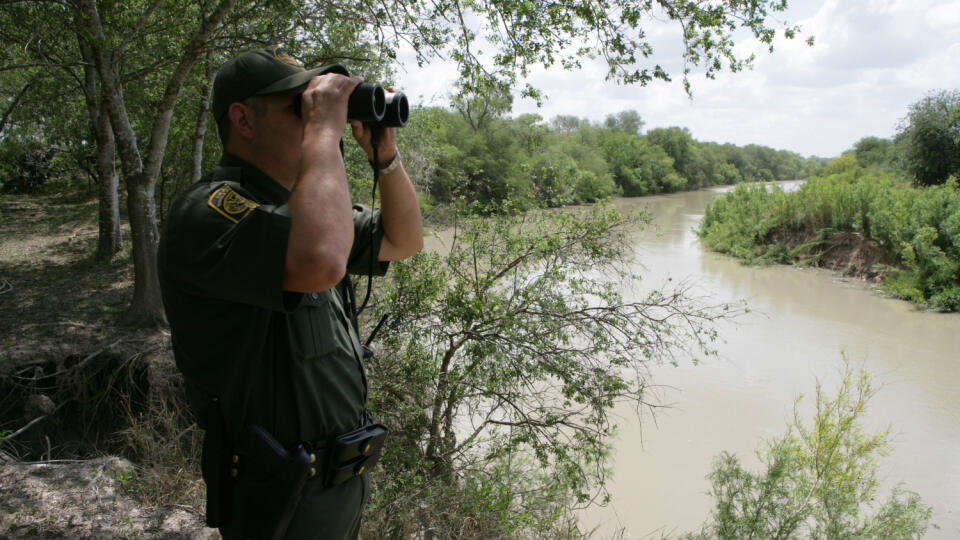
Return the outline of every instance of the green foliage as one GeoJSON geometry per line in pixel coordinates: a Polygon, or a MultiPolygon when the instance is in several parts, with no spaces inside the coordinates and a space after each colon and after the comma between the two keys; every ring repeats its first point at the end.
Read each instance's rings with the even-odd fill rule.
{"type": "Polygon", "coordinates": [[[949,176],[960,174],[960,90],[931,92],[930,95],[911,105],[906,117],[901,121],[896,138],[897,142],[902,147],[902,157],[906,171],[914,180],[917,185],[931,185],[944,183],[949,176]]]}
{"type": "Polygon", "coordinates": [[[770,441],[762,452],[757,453],[762,468],[756,472],[745,469],[737,456],[725,452],[716,458],[710,476],[714,506],[711,518],[700,532],[684,536],[687,540],[763,538],[778,539],[821,538],[844,539],[908,539],[921,537],[929,526],[932,510],[915,494],[897,486],[885,501],[879,499],[878,460],[889,451],[889,430],[867,433],[861,425],[867,403],[876,393],[865,371],[856,372],[847,364],[836,397],[828,396],[819,381],[816,387],[815,413],[811,423],[803,422],[800,397],[796,401],[793,418],[785,434],[770,441]]]}
{"type": "Polygon", "coordinates": [[[853,152],[856,158],[857,163],[862,167],[878,167],[884,169],[890,169],[893,165],[896,158],[895,147],[894,142],[889,139],[884,139],[872,136],[863,138],[854,145],[853,152]]]}
{"type": "Polygon", "coordinates": [[[40,147],[32,144],[24,146],[5,140],[0,144],[0,193],[38,193],[42,191],[51,173],[51,161],[57,150],[52,147],[40,147]]]}
{"type": "Polygon", "coordinates": [[[635,110],[629,110],[609,115],[604,119],[603,127],[609,130],[622,131],[629,134],[636,135],[640,134],[645,123],[640,116],[635,110]]]}
{"type": "Polygon", "coordinates": [[[659,128],[648,131],[647,136],[648,141],[660,147],[672,158],[674,169],[681,174],[689,174],[691,168],[692,152],[694,141],[688,129],[676,127],[659,128]]]}
{"type": "Polygon", "coordinates": [[[732,315],[737,309],[700,307],[681,290],[656,292],[636,301],[621,297],[627,282],[637,278],[628,274],[626,234],[640,224],[605,206],[565,211],[518,213],[510,211],[484,219],[470,218],[458,224],[448,254],[423,253],[395,265],[379,311],[389,310],[391,318],[377,339],[384,345],[370,363],[371,407],[395,432],[383,461],[382,479],[373,495],[371,515],[383,515],[378,530],[398,530],[411,523],[434,530],[439,537],[536,537],[564,516],[563,510],[593,499],[604,487],[609,447],[615,428],[610,412],[618,402],[646,403],[646,365],[692,354],[710,354],[714,319],[732,315]]]}
{"type": "Polygon", "coordinates": [[[772,231],[799,227],[799,218],[789,197],[778,187],[770,188],[765,185],[745,185],[738,186],[724,197],[715,200],[708,204],[698,230],[700,237],[711,249],[736,256],[752,263],[786,262],[782,250],[776,249],[776,243],[771,240],[772,231]]]}
{"type": "MultiPolygon", "coordinates": [[[[410,0],[400,0],[389,14],[374,4],[357,7],[350,3],[355,19],[375,22],[392,54],[401,40],[412,44],[421,63],[436,55],[448,56],[458,63],[465,88],[471,92],[490,83],[511,88],[535,66],[550,67],[556,65],[569,69],[579,69],[583,57],[603,58],[608,66],[607,77],[618,82],[646,84],[656,79],[670,81],[672,76],[663,66],[648,61],[655,51],[645,27],[652,18],[676,24],[682,35],[678,38],[684,67],[682,74],[685,88],[690,92],[689,73],[698,66],[709,79],[724,70],[739,71],[752,65],[753,55],[745,57],[734,48],[734,34],[742,28],[772,49],[772,41],[780,26],[786,38],[795,38],[800,28],[776,24],[776,13],[784,11],[788,4],[783,0],[757,0],[749,2],[726,0],[708,4],[671,0],[654,3],[648,1],[559,3],[542,0],[484,0],[466,3],[444,0],[427,4],[410,0]],[[478,22],[467,26],[465,20],[478,22]]],[[[524,95],[539,98],[541,93],[528,85],[523,91],[524,95]]]]}
{"type": "Polygon", "coordinates": [[[789,262],[785,254],[803,242],[822,236],[825,231],[841,231],[861,233],[886,251],[899,262],[901,268],[887,268],[886,289],[896,296],[941,310],[956,311],[960,277],[960,195],[956,180],[949,180],[945,185],[914,189],[893,175],[861,167],[851,152],[831,162],[820,176],[811,177],[797,192],[787,194],[777,190],[769,191],[762,186],[739,186],[731,193],[708,204],[698,233],[709,248],[755,262],[789,262]],[[784,239],[793,239],[790,245],[783,247],[784,239]]]}
{"type": "MultiPolygon", "coordinates": [[[[687,130],[676,128],[654,130],[647,137],[638,133],[644,122],[633,110],[610,116],[602,125],[571,117],[559,116],[547,125],[537,114],[508,118],[497,108],[482,109],[482,100],[474,99],[455,112],[437,107],[414,109],[410,124],[401,131],[404,147],[416,153],[414,161],[405,156],[405,162],[413,163],[412,177],[434,202],[444,204],[457,200],[480,203],[485,209],[508,202],[518,208],[551,207],[598,201],[614,195],[636,196],[677,191],[722,183],[735,183],[747,178],[792,178],[812,171],[820,165],[791,153],[757,146],[744,148],[694,141],[687,130]],[[742,173],[735,163],[741,154],[765,167],[742,173]],[[675,168],[675,159],[662,145],[672,148],[686,165],[683,174],[675,168]],[[749,156],[762,155],[763,159],[749,156]]],[[[362,158],[352,158],[348,147],[348,170],[362,178],[368,174],[362,158]]],[[[368,193],[367,188],[355,193],[368,193]]]]}

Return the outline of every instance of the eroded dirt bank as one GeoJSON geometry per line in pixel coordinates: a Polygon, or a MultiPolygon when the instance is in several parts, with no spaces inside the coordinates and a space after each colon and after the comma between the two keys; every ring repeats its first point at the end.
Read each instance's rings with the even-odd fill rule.
{"type": "Polygon", "coordinates": [[[168,335],[161,329],[133,329],[117,323],[131,296],[132,282],[128,235],[124,235],[125,249],[110,261],[96,262],[91,258],[96,246],[96,202],[80,195],[0,197],[0,352],[0,538],[158,538],[220,538],[214,530],[204,528],[201,514],[203,493],[198,471],[199,434],[184,404],[181,379],[173,364],[168,335]]]}

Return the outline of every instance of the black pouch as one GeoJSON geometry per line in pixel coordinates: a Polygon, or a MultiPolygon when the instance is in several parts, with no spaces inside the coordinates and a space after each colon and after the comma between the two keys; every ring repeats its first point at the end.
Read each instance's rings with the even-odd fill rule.
{"type": "Polygon", "coordinates": [[[325,479],[325,486],[334,486],[361,474],[370,469],[379,461],[388,431],[382,424],[369,424],[343,434],[334,439],[328,451],[328,462],[325,479]]]}
{"type": "Polygon", "coordinates": [[[244,537],[256,540],[266,539],[279,540],[283,538],[295,512],[302,490],[310,473],[310,456],[302,444],[290,450],[286,449],[268,432],[258,426],[252,425],[246,427],[240,435],[234,452],[237,469],[239,473],[236,488],[239,492],[244,537]]]}

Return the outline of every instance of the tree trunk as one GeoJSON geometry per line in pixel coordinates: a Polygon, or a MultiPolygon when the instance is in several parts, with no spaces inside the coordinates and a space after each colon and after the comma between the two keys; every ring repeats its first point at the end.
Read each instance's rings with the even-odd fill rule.
{"type": "Polygon", "coordinates": [[[98,200],[99,207],[98,222],[99,229],[96,259],[103,261],[108,260],[121,249],[121,234],[119,210],[119,177],[115,163],[115,143],[109,116],[104,110],[98,116],[96,126],[97,152],[98,200]]]}
{"type": "Polygon", "coordinates": [[[121,249],[121,234],[119,212],[119,178],[115,162],[115,142],[109,115],[106,109],[106,103],[98,91],[97,76],[93,54],[90,47],[83,41],[78,31],[77,37],[84,64],[84,76],[83,91],[97,147],[96,166],[96,176],[98,187],[98,241],[95,259],[102,261],[108,260],[121,249]]]}
{"type": "Polygon", "coordinates": [[[180,92],[190,70],[204,50],[213,31],[221,22],[237,0],[221,0],[210,17],[202,21],[200,27],[185,46],[183,54],[171,75],[157,109],[147,153],[146,163],[142,160],[136,136],[126,110],[117,62],[118,51],[103,47],[108,42],[95,0],[81,0],[80,5],[83,19],[80,23],[91,38],[88,43],[92,51],[104,101],[110,117],[128,193],[128,205],[135,274],[134,293],[130,306],[120,319],[122,323],[137,326],[155,326],[165,324],[165,314],[163,308],[156,265],[159,234],[156,215],[155,188],[168,138],[172,115],[180,92]]]}
{"type": "Polygon", "coordinates": [[[129,308],[122,316],[122,323],[140,326],[157,326],[167,324],[161,298],[157,265],[157,248],[159,240],[154,192],[156,179],[145,178],[146,173],[127,178],[127,207],[130,224],[135,278],[133,300],[129,308]]]}
{"type": "Polygon", "coordinates": [[[212,60],[208,54],[206,62],[206,83],[202,92],[195,132],[193,139],[192,164],[191,183],[197,182],[200,178],[202,174],[203,158],[203,143],[206,135],[209,115],[210,102],[212,94],[213,87],[212,83],[216,70],[212,60]]]}

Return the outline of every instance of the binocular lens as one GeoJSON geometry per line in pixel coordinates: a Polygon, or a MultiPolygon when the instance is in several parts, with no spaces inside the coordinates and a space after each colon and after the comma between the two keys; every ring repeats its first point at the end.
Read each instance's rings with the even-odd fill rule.
{"type": "Polygon", "coordinates": [[[379,127],[403,127],[407,122],[409,114],[409,107],[407,98],[403,93],[395,92],[389,92],[386,96],[386,108],[384,116],[382,120],[375,125],[379,127]]]}

